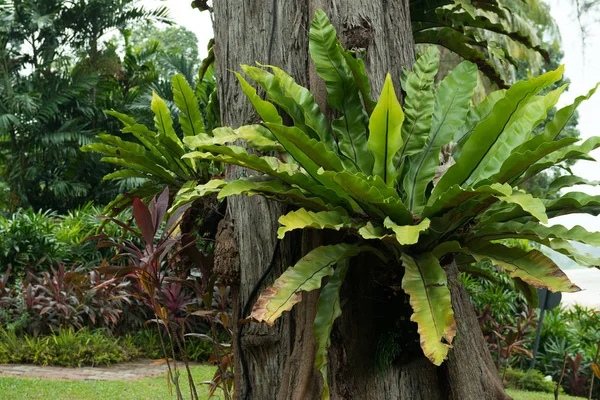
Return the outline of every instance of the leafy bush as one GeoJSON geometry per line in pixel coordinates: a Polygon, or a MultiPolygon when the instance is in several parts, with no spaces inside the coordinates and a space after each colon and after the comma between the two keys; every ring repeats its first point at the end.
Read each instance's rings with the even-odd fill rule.
{"type": "Polygon", "coordinates": [[[507,369],[505,376],[505,386],[508,388],[531,391],[546,392],[550,393],[554,391],[556,383],[545,380],[545,376],[540,371],[534,370],[523,371],[511,369],[507,369]]]}
{"type": "Polygon", "coordinates": [[[26,336],[18,336],[14,331],[0,330],[0,363],[30,363],[42,365],[52,365],[68,367],[73,367],[106,365],[135,359],[142,354],[130,338],[117,338],[108,336],[104,331],[91,331],[87,329],[76,331],[72,329],[63,329],[44,337],[26,336]]]}
{"type": "MultiPolygon", "coordinates": [[[[0,285],[0,321],[6,327],[18,333],[25,332],[34,335],[47,334],[60,328],[80,329],[85,327],[94,328],[105,328],[113,332],[139,329],[147,319],[148,311],[132,294],[137,290],[128,279],[109,278],[97,268],[88,271],[82,266],[65,267],[62,263],[55,268],[50,266],[51,272],[44,271],[37,274],[28,273],[27,278],[12,286],[4,284],[0,285]],[[128,315],[127,327],[119,327],[121,313],[134,307],[137,320],[128,315]]],[[[8,282],[7,272],[1,282],[8,282]]]]}
{"type": "MultiPolygon", "coordinates": [[[[103,258],[112,256],[111,250],[103,248],[98,249],[95,242],[86,240],[95,233],[102,221],[95,217],[101,214],[101,210],[90,203],[70,212],[63,216],[50,211],[38,212],[31,210],[19,210],[8,217],[0,217],[0,273],[4,273],[10,266],[14,276],[24,276],[26,270],[49,270],[49,266],[57,262],[68,264],[79,263],[88,267],[100,264],[103,258]]],[[[114,236],[127,236],[116,224],[106,228],[106,232],[114,236]]],[[[125,213],[122,217],[127,218],[130,213],[125,213]]]]}

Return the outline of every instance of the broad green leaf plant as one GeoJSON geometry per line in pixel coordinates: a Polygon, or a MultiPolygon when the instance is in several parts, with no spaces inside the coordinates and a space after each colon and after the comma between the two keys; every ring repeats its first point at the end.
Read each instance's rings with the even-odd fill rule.
{"type": "MultiPolygon", "coordinates": [[[[175,129],[170,109],[165,101],[154,92],[151,103],[151,109],[154,115],[155,131],[138,122],[132,117],[112,110],[105,113],[116,118],[123,124],[122,137],[104,133],[97,136],[99,141],[82,147],[82,151],[103,153],[104,157],[100,160],[116,165],[121,168],[105,176],[103,180],[120,180],[135,179],[142,182],[127,193],[120,195],[106,207],[105,212],[109,216],[116,216],[123,210],[130,207],[135,198],[148,199],[162,192],[165,187],[171,187],[173,191],[177,191],[188,182],[207,182],[213,172],[217,171],[213,164],[188,158],[181,158],[186,154],[186,150],[175,129]]],[[[194,137],[201,134],[205,135],[205,122],[198,99],[182,74],[174,76],[172,80],[173,99],[178,112],[178,123],[184,137],[194,137]]]]}
{"type": "MultiPolygon", "coordinates": [[[[411,320],[417,323],[423,354],[437,366],[445,360],[457,331],[445,268],[455,260],[468,264],[487,259],[530,285],[568,292],[579,290],[549,257],[536,249],[522,250],[501,239],[519,238],[545,245],[587,266],[597,266],[599,260],[576,251],[571,242],[600,244],[600,235],[577,227],[548,226],[548,218],[571,213],[600,214],[600,197],[574,192],[555,199],[522,191],[519,186],[531,177],[566,160],[591,159],[589,152],[600,145],[598,136],[579,144],[575,138],[556,139],[578,105],[594,93],[595,88],[558,112],[542,134],[532,137],[532,130],[546,118],[547,113],[557,102],[565,86],[547,93],[543,91],[562,78],[563,68],[492,93],[478,105],[471,102],[478,80],[478,67],[467,60],[456,67],[436,88],[434,81],[439,62],[436,47],[429,48],[418,60],[411,71],[404,70],[400,80],[406,96],[402,107],[389,74],[377,101],[373,99],[363,61],[342,48],[326,15],[319,10],[310,27],[310,52],[319,76],[325,81],[328,105],[339,117],[331,121],[322,114],[311,93],[278,67],[242,65],[242,71],[267,92],[264,100],[241,74],[236,74],[246,95],[262,119],[262,124],[215,129],[212,135],[187,136],[183,141],[195,151],[184,155],[184,160],[223,162],[251,169],[263,174],[233,180],[217,179],[180,191],[179,204],[215,192],[220,199],[232,195],[258,195],[298,207],[280,218],[279,238],[296,229],[326,229],[347,232],[352,239],[314,249],[282,274],[275,283],[260,295],[249,318],[270,325],[302,299],[302,293],[322,288],[313,327],[317,343],[316,366],[325,377],[324,398],[330,397],[326,380],[327,354],[333,322],[340,314],[340,288],[351,265],[350,259],[363,252],[371,252],[389,264],[404,268],[402,287],[414,311],[411,320]],[[272,152],[270,156],[258,155],[237,144],[240,140],[256,150],[272,152]]],[[[569,186],[582,180],[559,178],[553,191],[569,186]]]]}

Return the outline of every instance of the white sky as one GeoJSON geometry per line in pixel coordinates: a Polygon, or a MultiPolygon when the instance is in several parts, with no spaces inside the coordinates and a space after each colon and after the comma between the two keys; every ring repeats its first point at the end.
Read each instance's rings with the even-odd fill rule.
{"type": "MultiPolygon", "coordinates": [[[[562,38],[564,55],[563,63],[566,67],[566,75],[572,80],[568,91],[564,93],[558,105],[561,107],[570,104],[577,96],[587,93],[596,82],[600,81],[600,42],[595,41],[600,37],[600,24],[594,24],[589,15],[584,21],[587,28],[586,47],[582,50],[581,32],[577,20],[573,0],[545,0],[550,4],[552,16],[558,24],[562,38]]],[[[206,45],[213,36],[211,22],[208,12],[200,12],[190,8],[191,0],[143,0],[142,4],[149,8],[154,8],[164,4],[170,8],[172,20],[194,32],[198,36],[200,56],[204,57],[206,53],[206,45]]],[[[600,92],[595,97],[579,105],[579,127],[583,140],[592,136],[600,134],[598,130],[600,123],[596,120],[600,111],[600,92]]],[[[559,223],[569,227],[576,225],[582,225],[589,230],[600,231],[600,217],[593,217],[586,215],[570,215],[554,219],[552,223],[559,223]]],[[[600,165],[590,162],[580,162],[572,168],[575,174],[591,180],[600,180],[600,165]]],[[[572,189],[600,195],[600,187],[587,187],[579,186],[572,189]]],[[[600,149],[591,154],[597,158],[600,156],[600,149]]]]}

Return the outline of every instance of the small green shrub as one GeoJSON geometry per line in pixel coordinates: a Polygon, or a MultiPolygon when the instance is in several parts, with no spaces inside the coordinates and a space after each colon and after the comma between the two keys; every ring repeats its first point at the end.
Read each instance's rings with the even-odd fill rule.
{"type": "Polygon", "coordinates": [[[534,370],[523,371],[508,369],[506,372],[504,379],[506,388],[550,393],[554,391],[555,387],[555,383],[551,381],[546,381],[544,376],[540,371],[534,370]]]}
{"type": "Polygon", "coordinates": [[[0,363],[31,363],[41,365],[53,365],[67,367],[74,367],[106,365],[131,360],[142,356],[142,352],[129,339],[111,337],[102,331],[91,331],[84,329],[77,331],[70,329],[65,329],[45,337],[19,336],[13,331],[0,329],[0,363]]]}

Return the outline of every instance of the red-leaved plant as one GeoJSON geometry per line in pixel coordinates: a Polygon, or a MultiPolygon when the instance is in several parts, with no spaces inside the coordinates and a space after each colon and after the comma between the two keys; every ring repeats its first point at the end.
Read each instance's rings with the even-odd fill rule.
{"type": "MultiPolygon", "coordinates": [[[[140,297],[150,306],[154,313],[154,318],[147,322],[156,323],[164,357],[161,362],[167,363],[170,381],[174,386],[178,400],[183,398],[180,384],[176,353],[181,356],[188,378],[191,399],[198,399],[196,388],[190,371],[185,342],[186,336],[198,336],[218,344],[215,323],[221,323],[228,330],[228,325],[222,321],[229,321],[228,307],[213,307],[215,291],[220,291],[219,285],[215,285],[216,279],[203,265],[197,265],[200,271],[198,279],[177,267],[181,252],[190,246],[195,246],[197,241],[188,239],[184,241],[179,226],[191,203],[178,208],[168,215],[169,199],[168,186],[157,199],[153,198],[147,207],[141,200],[135,198],[133,204],[133,218],[139,231],[116,219],[106,217],[132,234],[140,242],[137,244],[129,240],[118,241],[105,235],[97,237],[107,239],[99,243],[100,246],[116,246],[120,251],[116,258],[127,258],[128,266],[112,266],[107,269],[121,276],[125,275],[134,279],[138,282],[140,297]],[[211,335],[188,333],[192,316],[199,316],[209,322],[211,335]]],[[[212,393],[218,387],[223,388],[228,399],[229,375],[220,368],[212,382],[212,393]]],[[[231,356],[225,352],[228,346],[219,344],[215,349],[216,363],[220,365],[231,356]]]]}

